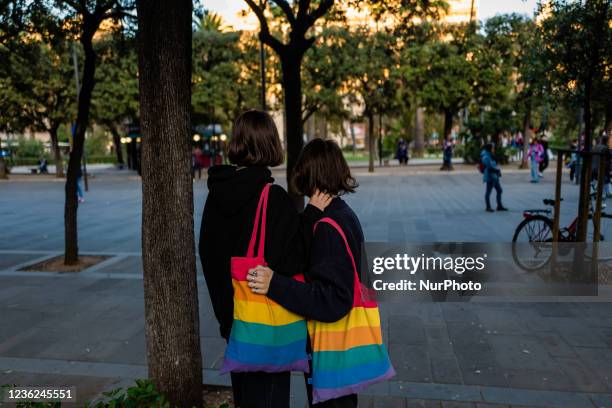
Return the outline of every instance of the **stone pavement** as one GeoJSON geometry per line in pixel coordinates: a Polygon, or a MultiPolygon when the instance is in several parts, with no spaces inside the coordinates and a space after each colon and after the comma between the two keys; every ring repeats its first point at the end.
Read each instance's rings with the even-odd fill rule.
{"type": "MultiPolygon", "coordinates": [[[[0,182],[0,383],[78,384],[79,401],[85,401],[106,389],[129,383],[132,379],[146,377],[140,237],[140,183],[137,177],[113,171],[92,179],[86,203],[78,209],[81,253],[112,255],[110,259],[76,275],[17,271],[21,267],[62,252],[63,183],[0,182]]],[[[391,304],[381,304],[385,339],[398,374],[391,382],[370,387],[360,398],[360,407],[612,407],[612,308],[610,303],[573,303],[413,303],[408,310],[395,310],[391,304]]],[[[447,175],[432,168],[379,170],[374,176],[361,170],[355,171],[361,186],[358,193],[346,198],[362,221],[367,241],[509,241],[524,208],[540,207],[541,199],[552,196],[553,186],[550,174],[538,185],[528,184],[528,172],[505,171],[503,180],[505,204],[512,210],[508,213],[483,213],[481,176],[470,166],[447,175]]],[[[202,276],[198,271],[201,327],[205,382],[213,384],[227,384],[228,378],[218,374],[225,343],[220,339],[202,276]]],[[[564,183],[563,222],[570,220],[577,195],[576,186],[564,183]]],[[[199,224],[206,191],[204,180],[195,182],[196,231],[199,224]]],[[[293,380],[293,406],[304,406],[304,388],[298,375],[293,380]]]]}

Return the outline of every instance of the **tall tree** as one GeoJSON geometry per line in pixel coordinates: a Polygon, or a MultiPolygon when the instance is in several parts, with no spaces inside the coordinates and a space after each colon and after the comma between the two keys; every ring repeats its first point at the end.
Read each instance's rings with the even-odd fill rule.
{"type": "Polygon", "coordinates": [[[92,98],[92,118],[94,122],[100,125],[110,132],[112,136],[117,162],[121,167],[124,163],[122,151],[120,130],[125,124],[136,122],[139,116],[138,73],[138,66],[136,44],[135,38],[117,33],[110,33],[97,40],[95,45],[99,60],[99,66],[96,72],[96,85],[92,98]]]}
{"type": "MultiPolygon", "coordinates": [[[[259,36],[261,41],[273,49],[280,59],[282,71],[282,83],[284,95],[285,128],[287,145],[287,166],[286,175],[289,180],[303,144],[302,99],[301,67],[304,54],[315,43],[315,38],[309,32],[319,18],[324,16],[333,6],[335,0],[322,0],[315,2],[308,0],[301,0],[293,2],[286,0],[272,0],[284,14],[284,23],[290,26],[286,42],[276,37],[271,33],[266,15],[267,1],[258,3],[257,0],[245,0],[258,18],[260,26],[259,36]]],[[[290,186],[289,191],[298,209],[303,208],[304,201],[290,186]]]]}
{"type": "Polygon", "coordinates": [[[69,123],[74,117],[75,98],[73,85],[74,75],[69,45],[64,39],[56,39],[48,43],[41,41],[27,41],[23,40],[20,47],[15,47],[7,57],[6,62],[11,73],[8,79],[9,83],[0,92],[5,102],[17,100],[20,108],[16,110],[14,119],[21,122],[21,129],[45,132],[49,134],[56,167],[56,177],[64,177],[63,162],[59,147],[58,130],[61,125],[69,123]],[[7,93],[13,93],[12,97],[7,93]]]}
{"type": "MultiPolygon", "coordinates": [[[[540,29],[545,44],[544,57],[550,65],[549,73],[557,95],[579,100],[582,104],[584,123],[584,141],[580,143],[586,152],[591,151],[593,138],[592,105],[596,87],[609,80],[610,65],[606,57],[609,53],[611,34],[612,7],[610,7],[610,0],[587,0],[574,2],[563,0],[554,0],[542,5],[540,29]]],[[[582,242],[586,239],[589,198],[589,185],[592,159],[590,155],[586,155],[581,169],[579,206],[578,241],[582,242]]]]}
{"type": "MultiPolygon", "coordinates": [[[[3,63],[9,59],[13,50],[22,46],[21,41],[19,41],[20,36],[33,25],[31,21],[38,11],[46,8],[39,2],[33,2],[25,0],[0,0],[0,61],[4,61],[0,66],[0,88],[3,92],[2,98],[0,98],[0,131],[9,132],[16,130],[19,126],[17,119],[19,117],[20,107],[15,93],[9,91],[11,84],[11,72],[9,69],[9,64],[3,63]]],[[[6,163],[2,154],[2,142],[0,137],[0,179],[7,178],[8,171],[6,163]]]]}
{"type": "Polygon", "coordinates": [[[305,123],[310,117],[316,113],[327,120],[334,119],[346,119],[348,115],[345,99],[347,95],[346,83],[348,79],[354,62],[353,55],[354,50],[347,46],[347,36],[350,35],[345,27],[333,25],[325,28],[320,32],[314,46],[309,49],[305,55],[303,67],[303,75],[304,91],[302,115],[302,122],[305,123]]]}
{"type": "Polygon", "coordinates": [[[143,134],[142,155],[142,180],[143,196],[142,241],[144,276],[147,357],[149,372],[159,390],[167,396],[172,406],[188,408],[202,405],[202,365],[199,335],[199,324],[195,256],[193,189],[191,173],[191,121],[190,117],[192,42],[192,0],[170,2],[163,0],[138,0],[139,75],[141,124],[143,134]]]}
{"type": "Polygon", "coordinates": [[[394,36],[385,32],[371,32],[370,27],[360,27],[347,33],[345,46],[353,52],[353,63],[348,83],[353,103],[359,103],[362,107],[363,116],[367,121],[367,139],[369,154],[369,172],[374,172],[374,167],[376,139],[375,129],[377,117],[390,114],[397,107],[396,100],[396,87],[395,72],[396,62],[393,44],[396,40],[394,36]]]}
{"type": "Polygon", "coordinates": [[[490,48],[498,53],[502,62],[502,70],[511,71],[507,74],[514,79],[515,109],[521,114],[522,120],[521,129],[523,133],[523,159],[519,167],[525,168],[529,166],[527,153],[532,132],[533,124],[533,113],[540,103],[548,86],[546,79],[546,67],[542,58],[543,46],[536,24],[532,19],[516,14],[498,15],[487,20],[484,28],[487,44],[490,48]]]}
{"type": "Polygon", "coordinates": [[[448,12],[449,6],[445,0],[365,0],[352,0],[355,6],[362,8],[367,7],[376,22],[383,22],[384,29],[399,39],[396,46],[403,78],[402,85],[398,90],[401,101],[403,115],[409,115],[411,110],[414,110],[414,141],[413,154],[417,157],[421,157],[424,153],[424,109],[418,93],[422,86],[425,78],[418,76],[421,72],[420,67],[427,65],[427,61],[420,61],[418,57],[424,55],[418,52],[428,42],[438,42],[441,36],[432,21],[439,21],[448,12]]]}
{"type": "Polygon", "coordinates": [[[117,24],[133,7],[132,1],[114,0],[55,0],[55,6],[64,13],[64,23],[77,35],[84,52],[84,59],[77,105],[77,114],[71,152],[70,152],[65,190],[64,226],[65,230],[65,249],[64,262],[67,266],[79,263],[77,217],[78,204],[77,197],[77,180],[83,154],[85,133],[89,124],[92,94],[95,86],[96,54],[93,44],[94,36],[100,27],[101,23],[106,20],[112,20],[117,24]]]}
{"type": "Polygon", "coordinates": [[[444,123],[443,136],[445,140],[450,140],[454,118],[461,108],[465,107],[472,100],[474,83],[476,76],[475,66],[472,62],[474,54],[473,42],[474,34],[471,29],[467,34],[464,28],[457,26],[450,26],[447,35],[451,37],[448,41],[438,41],[426,48],[428,64],[423,67],[422,77],[426,79],[419,93],[419,98],[426,107],[434,111],[442,113],[444,117],[444,123]]]}
{"type": "MultiPolygon", "coordinates": [[[[258,71],[259,67],[256,42],[247,34],[233,31],[220,31],[214,23],[202,23],[199,30],[193,33],[192,119],[195,124],[206,123],[219,123],[230,127],[234,120],[245,108],[252,108],[258,105],[258,71]]],[[[222,21],[217,18],[213,20],[220,25],[222,21]]],[[[206,14],[204,18],[212,18],[210,14],[206,14]]]]}

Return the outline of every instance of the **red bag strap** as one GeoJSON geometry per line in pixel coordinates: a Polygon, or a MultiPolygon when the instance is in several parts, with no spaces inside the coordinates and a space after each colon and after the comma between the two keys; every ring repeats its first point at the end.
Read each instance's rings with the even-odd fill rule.
{"type": "Polygon", "coordinates": [[[247,252],[247,257],[253,257],[255,244],[257,237],[257,232],[260,225],[260,218],[261,220],[261,227],[259,230],[259,242],[257,256],[263,259],[264,255],[265,239],[266,221],[268,197],[271,183],[267,183],[262,190],[255,216],[254,225],[251,236],[247,252]]]}
{"type": "Polygon", "coordinates": [[[358,273],[355,260],[351,249],[349,245],[348,241],[344,232],[338,223],[334,220],[328,217],[324,217],[315,223],[314,227],[315,231],[317,226],[320,223],[326,223],[332,226],[339,233],[343,240],[347,251],[351,260],[353,268],[354,274],[354,305],[359,304],[362,296],[361,291],[361,287],[358,273]]]}

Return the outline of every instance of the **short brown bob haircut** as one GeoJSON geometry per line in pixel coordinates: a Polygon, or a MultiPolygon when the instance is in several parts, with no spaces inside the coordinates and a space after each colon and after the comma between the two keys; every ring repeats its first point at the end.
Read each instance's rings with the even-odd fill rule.
{"type": "Polygon", "coordinates": [[[266,112],[259,110],[248,110],[239,115],[235,121],[231,140],[228,147],[228,156],[231,163],[236,165],[245,167],[252,166],[273,167],[282,164],[284,160],[284,154],[277,128],[271,116],[266,112]]]}
{"type": "Polygon", "coordinates": [[[298,159],[292,174],[291,184],[295,192],[302,195],[311,196],[316,189],[332,195],[341,195],[347,193],[353,193],[358,186],[358,184],[351,174],[349,167],[337,143],[331,140],[325,140],[317,138],[306,144],[298,159]]]}

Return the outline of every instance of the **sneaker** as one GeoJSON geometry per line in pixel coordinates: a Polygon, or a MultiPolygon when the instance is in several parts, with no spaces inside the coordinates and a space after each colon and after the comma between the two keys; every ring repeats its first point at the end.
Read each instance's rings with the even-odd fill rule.
{"type": "Polygon", "coordinates": [[[491,208],[486,208],[486,212],[493,212],[495,211],[491,208]]]}
{"type": "Polygon", "coordinates": [[[502,206],[498,206],[497,209],[497,211],[508,211],[508,209],[502,206]]]}

